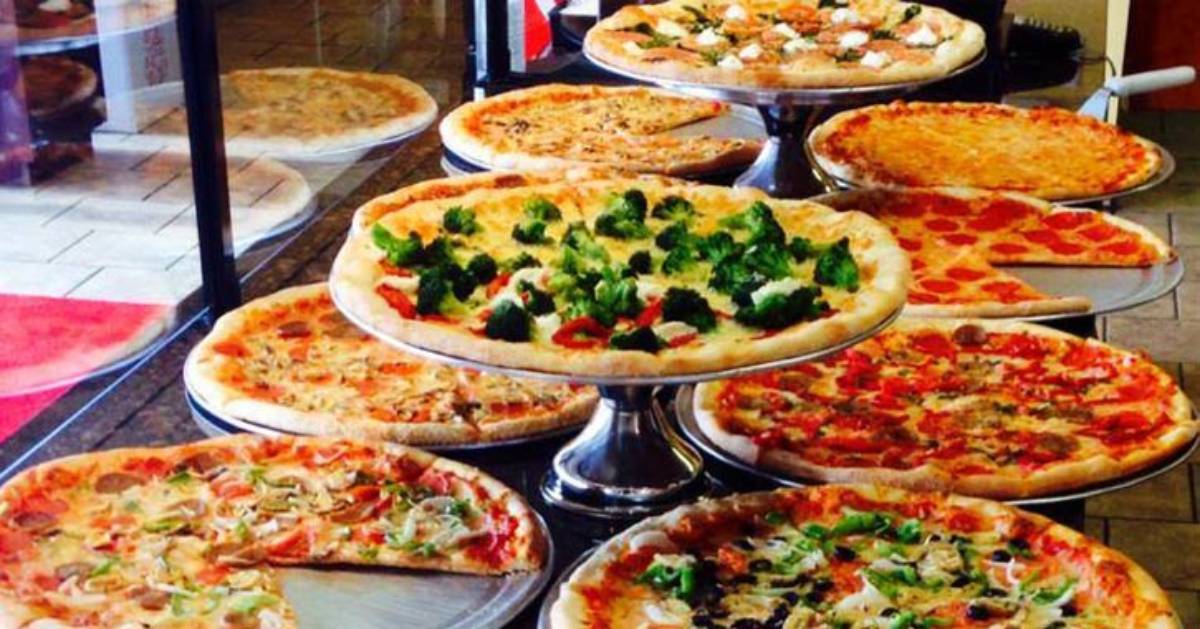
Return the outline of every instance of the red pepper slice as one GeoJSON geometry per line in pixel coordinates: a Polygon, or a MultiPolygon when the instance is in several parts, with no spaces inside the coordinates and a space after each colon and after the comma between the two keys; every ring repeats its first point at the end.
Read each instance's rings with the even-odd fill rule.
{"type": "Polygon", "coordinates": [[[653,325],[661,315],[663,308],[663,301],[659,298],[655,298],[651,300],[637,317],[635,321],[638,327],[649,327],[653,325]]]}
{"type": "Polygon", "coordinates": [[[507,286],[508,283],[511,278],[511,273],[501,273],[494,278],[486,287],[486,294],[489,298],[493,297],[507,286]]]}
{"type": "Polygon", "coordinates": [[[587,316],[581,316],[566,322],[552,335],[552,341],[562,346],[574,349],[586,349],[596,347],[606,342],[611,334],[611,330],[591,317],[587,316]],[[583,335],[582,339],[579,335],[583,335]]]}
{"type": "Polygon", "coordinates": [[[377,287],[376,292],[387,302],[389,306],[396,310],[403,318],[412,319],[417,317],[416,307],[404,292],[393,287],[384,284],[377,287]]]}
{"type": "Polygon", "coordinates": [[[673,348],[680,347],[689,343],[698,337],[698,333],[690,333],[678,336],[672,339],[668,342],[668,346],[673,348]]]}

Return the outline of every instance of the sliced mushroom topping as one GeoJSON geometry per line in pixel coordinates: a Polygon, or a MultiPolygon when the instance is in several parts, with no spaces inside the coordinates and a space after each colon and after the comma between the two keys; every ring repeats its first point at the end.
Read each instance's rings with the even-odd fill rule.
{"type": "Polygon", "coordinates": [[[112,472],[101,475],[96,481],[94,485],[95,491],[99,493],[110,494],[120,493],[131,487],[137,486],[143,484],[144,480],[137,476],[131,474],[119,472],[112,472]]]}
{"type": "Polygon", "coordinates": [[[71,562],[56,566],[54,574],[59,580],[64,581],[73,577],[80,579],[87,578],[95,568],[94,564],[87,562],[71,562]]]}
{"type": "Polygon", "coordinates": [[[928,581],[940,580],[948,584],[954,580],[952,574],[962,570],[964,566],[961,554],[953,544],[941,542],[928,544],[924,555],[917,564],[918,573],[923,580],[928,581]]]}
{"type": "Polygon", "coordinates": [[[311,335],[311,329],[305,321],[298,320],[290,321],[278,326],[277,330],[280,337],[285,339],[305,337],[311,335]]]}
{"type": "Polygon", "coordinates": [[[214,545],[209,549],[208,553],[211,558],[220,563],[233,566],[250,566],[260,564],[266,557],[266,550],[260,545],[253,542],[240,542],[232,541],[214,545]]]}
{"type": "Polygon", "coordinates": [[[369,515],[374,505],[366,502],[358,502],[349,504],[334,511],[328,516],[333,522],[342,523],[352,523],[361,521],[369,515]]]}
{"type": "Polygon", "coordinates": [[[260,626],[260,622],[257,616],[248,613],[232,611],[225,614],[222,620],[222,627],[228,629],[256,629],[260,626]]]}
{"type": "Polygon", "coordinates": [[[1037,443],[1039,447],[1051,453],[1058,455],[1064,455],[1069,454],[1078,448],[1078,440],[1073,436],[1054,433],[1039,433],[1037,436],[1037,443]]]}
{"type": "Polygon", "coordinates": [[[987,333],[981,326],[973,324],[966,324],[960,326],[953,331],[953,340],[963,346],[975,346],[984,345],[987,341],[987,333]]]}
{"type": "Polygon", "coordinates": [[[156,611],[164,609],[170,600],[170,594],[164,591],[152,588],[145,585],[138,585],[130,590],[130,598],[134,599],[142,608],[147,610],[156,611]]]}
{"type": "Polygon", "coordinates": [[[218,457],[210,452],[202,451],[188,457],[179,463],[178,468],[184,470],[189,470],[203,477],[207,477],[209,473],[221,467],[223,463],[218,457]]]}
{"type": "Polygon", "coordinates": [[[58,517],[49,513],[37,511],[28,511],[17,514],[13,518],[13,522],[15,526],[27,532],[34,533],[46,533],[56,528],[58,524],[58,517]]]}

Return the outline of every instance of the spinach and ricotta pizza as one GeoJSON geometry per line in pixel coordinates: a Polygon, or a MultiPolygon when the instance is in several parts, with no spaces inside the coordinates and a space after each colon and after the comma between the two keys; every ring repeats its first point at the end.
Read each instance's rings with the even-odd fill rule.
{"type": "Polygon", "coordinates": [[[352,235],[336,259],[330,281],[335,302],[355,321],[381,335],[412,346],[502,366],[567,374],[644,375],[703,372],[782,358],[835,345],[883,322],[901,306],[909,273],[907,260],[886,228],[860,212],[839,213],[813,202],[774,200],[755,190],[696,185],[658,177],[573,178],[566,172],[554,183],[509,187],[474,186],[462,195],[411,203],[352,235]]]}
{"type": "Polygon", "coordinates": [[[700,628],[747,628],[928,629],[932,628],[1133,629],[1182,627],[1165,593],[1144,570],[1116,551],[1048,519],[999,503],[938,493],[912,493],[893,488],[864,485],[833,485],[736,496],[683,507],[637,524],[603,545],[571,575],[551,610],[551,629],[700,628]]]}

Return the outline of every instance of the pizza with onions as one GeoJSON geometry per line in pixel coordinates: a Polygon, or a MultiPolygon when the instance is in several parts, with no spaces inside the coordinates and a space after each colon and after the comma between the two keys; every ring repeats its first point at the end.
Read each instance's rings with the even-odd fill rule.
{"type": "Polygon", "coordinates": [[[674,175],[697,175],[749,164],[758,154],[761,144],[759,140],[701,135],[675,135],[670,132],[699,121],[729,115],[730,106],[721,102],[696,99],[652,88],[554,84],[513,91],[462,105],[443,119],[440,129],[445,148],[468,160],[498,170],[543,170],[585,165],[608,165],[632,171],[674,175]]]}
{"type": "Polygon", "coordinates": [[[937,493],[915,493],[879,485],[832,485],[739,495],[703,502],[642,521],[604,544],[568,578],[550,612],[550,629],[649,627],[660,629],[689,627],[884,628],[898,629],[992,627],[1107,629],[1114,628],[1172,629],[1182,627],[1166,593],[1144,570],[1122,554],[1049,519],[996,502],[937,493]]]}
{"type": "Polygon", "coordinates": [[[92,97],[96,90],[98,82],[95,72],[87,66],[62,55],[45,55],[23,58],[21,64],[21,81],[24,87],[26,106],[30,115],[37,118],[52,118],[72,110],[92,97]]]}
{"type": "Polygon", "coordinates": [[[474,443],[531,435],[583,422],[589,417],[598,397],[594,389],[479,373],[428,362],[390,348],[348,322],[333,305],[324,282],[289,289],[255,300],[222,317],[208,336],[194,349],[184,369],[188,387],[205,407],[218,413],[297,434],[334,434],[418,445],[474,443]]]}
{"type": "MultiPolygon", "coordinates": [[[[225,136],[228,150],[239,154],[256,153],[304,155],[363,147],[420,130],[431,124],[437,113],[437,104],[423,87],[412,81],[394,74],[343,71],[327,68],[292,67],[238,70],[222,75],[221,88],[225,136]]],[[[157,136],[187,138],[186,111],[179,107],[165,111],[148,109],[142,115],[155,120],[148,128],[157,136]]]]}
{"type": "Polygon", "coordinates": [[[898,191],[853,191],[821,199],[839,209],[864,211],[890,227],[911,259],[913,273],[906,313],[918,316],[965,316],[1008,317],[1088,310],[1092,305],[1086,297],[1068,295],[1050,296],[995,265],[1031,264],[1065,266],[1145,267],[1174,260],[1174,250],[1142,225],[1103,212],[1058,206],[1016,193],[1001,193],[955,188],[898,191]]]}
{"type": "Polygon", "coordinates": [[[695,395],[696,421],[706,436],[739,459],[801,478],[827,482],[877,482],[917,489],[933,489],[1004,499],[1054,494],[1129,475],[1175,455],[1190,444],[1198,432],[1190,404],[1173,379],[1144,356],[1035,325],[1013,322],[904,318],[878,336],[821,361],[736,379],[700,384],[695,395]]]}
{"type": "Polygon", "coordinates": [[[547,544],[535,515],[519,495],[476,469],[399,445],[326,438],[269,439],[244,435],[170,447],[115,450],[78,455],[45,463],[20,474],[0,490],[0,625],[28,627],[127,627],[131,626],[294,627],[298,623],[272,566],[346,564],[384,568],[401,567],[488,575],[540,569],[547,544]]]}
{"type": "Polygon", "coordinates": [[[352,235],[336,259],[329,283],[335,300],[351,319],[378,334],[425,349],[501,366],[568,374],[622,376],[704,372],[822,350],[881,324],[902,304],[908,263],[887,229],[861,213],[840,213],[811,202],[770,199],[757,190],[702,186],[659,177],[573,178],[566,172],[554,183],[514,187],[479,187],[456,197],[417,202],[383,216],[368,229],[352,235]]]}
{"type": "Polygon", "coordinates": [[[808,141],[818,167],[830,174],[858,186],[904,188],[939,186],[958,186],[1021,192],[1047,200],[1079,199],[1128,191],[1151,178],[1162,168],[1163,157],[1155,144],[1092,117],[1057,108],[1026,109],[991,103],[957,103],[897,102],[851,110],[834,116],[813,130],[808,141]]]}
{"type": "Polygon", "coordinates": [[[713,85],[792,89],[859,86],[928,80],[947,75],[979,55],[986,47],[981,27],[936,7],[891,0],[801,0],[745,1],[671,0],[659,4],[626,6],[596,24],[585,37],[584,50],[591,58],[622,71],[656,79],[713,85]]]}

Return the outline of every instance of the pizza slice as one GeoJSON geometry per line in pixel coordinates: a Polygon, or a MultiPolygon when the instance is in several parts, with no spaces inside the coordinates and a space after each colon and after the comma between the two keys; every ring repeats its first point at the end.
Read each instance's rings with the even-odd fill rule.
{"type": "Polygon", "coordinates": [[[400,446],[339,439],[290,438],[273,440],[243,435],[166,448],[113,450],[52,461],[24,472],[0,489],[0,624],[19,626],[46,621],[77,626],[157,626],[294,627],[296,618],[281,590],[272,565],[352,564],[490,574],[539,569],[546,545],[535,515],[518,495],[478,470],[400,446]]]}

